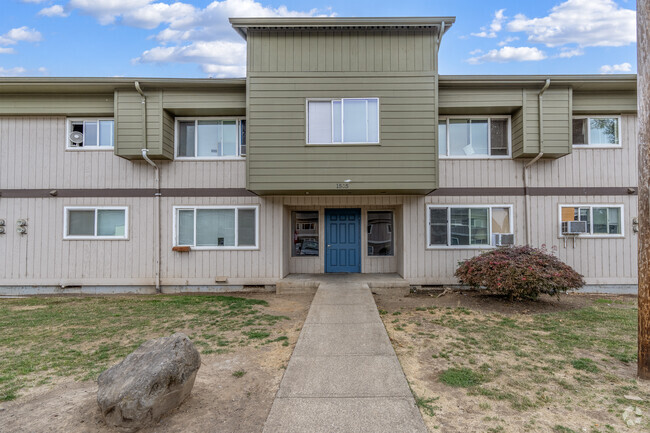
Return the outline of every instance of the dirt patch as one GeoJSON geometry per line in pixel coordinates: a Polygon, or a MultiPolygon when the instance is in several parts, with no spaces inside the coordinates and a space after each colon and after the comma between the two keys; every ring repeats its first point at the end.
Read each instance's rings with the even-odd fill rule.
{"type": "Polygon", "coordinates": [[[425,423],[431,432],[543,432],[576,433],[637,432],[650,430],[650,384],[636,380],[636,310],[635,297],[573,294],[534,302],[515,303],[484,296],[477,292],[448,293],[438,299],[435,293],[404,296],[375,295],[376,302],[405,374],[418,401],[425,423]],[[627,416],[639,423],[628,427],[623,412],[638,409],[642,415],[627,416]],[[641,401],[628,400],[625,395],[639,397],[641,401]]]}
{"type": "MultiPolygon", "coordinates": [[[[289,317],[267,328],[277,334],[282,333],[288,339],[264,344],[228,347],[226,353],[202,355],[202,361],[192,393],[182,406],[161,420],[158,425],[140,431],[144,433],[199,432],[252,432],[261,431],[309,308],[312,296],[263,294],[232,294],[239,297],[261,299],[269,302],[264,312],[289,317]],[[234,372],[245,372],[236,376],[234,372]]],[[[97,385],[94,381],[79,382],[66,378],[58,378],[56,384],[32,388],[16,400],[1,405],[0,424],[3,433],[24,432],[108,433],[115,431],[104,424],[96,402],[97,385]]]]}

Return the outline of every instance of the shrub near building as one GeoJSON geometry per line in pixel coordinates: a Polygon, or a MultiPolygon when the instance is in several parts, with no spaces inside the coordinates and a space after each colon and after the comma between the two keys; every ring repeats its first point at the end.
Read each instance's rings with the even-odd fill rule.
{"type": "Polygon", "coordinates": [[[527,246],[517,246],[513,247],[502,247],[482,254],[462,262],[454,274],[461,283],[476,288],[483,288],[492,294],[508,296],[510,300],[537,299],[541,294],[558,295],[567,291],[578,289],[584,285],[583,277],[556,257],[547,253],[545,249],[537,249],[527,246]]]}

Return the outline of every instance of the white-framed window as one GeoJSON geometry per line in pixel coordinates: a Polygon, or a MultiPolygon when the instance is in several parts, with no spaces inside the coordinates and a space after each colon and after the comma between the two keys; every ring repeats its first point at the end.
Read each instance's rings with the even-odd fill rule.
{"type": "Polygon", "coordinates": [[[189,246],[193,249],[257,249],[259,236],[258,206],[174,206],[174,246],[189,246]]]}
{"type": "Polygon", "coordinates": [[[439,158],[511,158],[511,117],[507,115],[493,116],[448,116],[439,118],[438,136],[439,158]]]}
{"type": "Polygon", "coordinates": [[[394,256],[394,242],[393,229],[394,219],[392,210],[367,210],[367,253],[369,257],[378,256],[394,256]]]}
{"type": "Polygon", "coordinates": [[[587,232],[579,235],[582,237],[624,237],[623,216],[624,211],[623,205],[617,204],[563,204],[559,206],[559,219],[560,223],[559,232],[559,236],[563,238],[562,229],[562,223],[576,221],[582,221],[586,222],[587,232]]]}
{"type": "Polygon", "coordinates": [[[247,148],[246,143],[246,119],[237,117],[202,117],[198,118],[175,118],[175,157],[180,160],[187,159],[239,159],[245,157],[247,148]]]}
{"type": "Polygon", "coordinates": [[[379,144],[379,98],[343,98],[341,99],[310,99],[306,100],[307,108],[307,144],[379,144]]]}
{"type": "Polygon", "coordinates": [[[114,120],[111,118],[69,118],[67,121],[67,127],[66,148],[70,150],[112,150],[114,147],[114,120]]]}
{"type": "Polygon", "coordinates": [[[105,240],[128,239],[128,207],[100,206],[96,207],[80,206],[68,206],[64,208],[64,239],[86,239],[105,240]]]}
{"type": "Polygon", "coordinates": [[[494,246],[492,234],[513,234],[513,222],[512,205],[427,205],[427,248],[482,248],[494,246]]]}
{"type": "Polygon", "coordinates": [[[574,116],[572,124],[572,141],[574,146],[578,148],[591,147],[597,147],[604,148],[621,146],[620,128],[621,120],[621,116],[603,115],[595,115],[591,116],[574,116]]]}

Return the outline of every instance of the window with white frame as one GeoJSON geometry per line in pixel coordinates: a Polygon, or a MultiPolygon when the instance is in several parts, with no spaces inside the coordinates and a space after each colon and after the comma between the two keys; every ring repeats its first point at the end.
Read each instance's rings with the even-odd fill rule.
{"type": "Polygon", "coordinates": [[[581,147],[617,147],[621,145],[620,134],[620,116],[586,116],[584,117],[574,117],[572,124],[572,141],[574,146],[581,147]]]}
{"type": "Polygon", "coordinates": [[[582,205],[560,205],[560,220],[563,224],[565,222],[582,221],[586,222],[586,231],[585,235],[599,236],[623,236],[623,205],[582,205]]]}
{"type": "Polygon", "coordinates": [[[472,206],[460,205],[456,206],[430,205],[427,209],[427,234],[429,247],[485,247],[493,245],[493,234],[513,234],[512,211],[512,205],[472,206]]]}
{"type": "Polygon", "coordinates": [[[180,246],[189,246],[199,249],[250,249],[257,248],[258,230],[258,208],[249,206],[226,207],[220,206],[213,207],[175,207],[176,224],[175,245],[180,246]]]}
{"type": "Polygon", "coordinates": [[[64,239],[103,239],[107,240],[116,239],[126,239],[128,236],[128,208],[124,207],[64,207],[64,239]]]}
{"type": "Polygon", "coordinates": [[[510,116],[450,116],[439,119],[438,137],[439,157],[464,158],[509,157],[511,152],[510,116]]]}
{"type": "Polygon", "coordinates": [[[109,118],[103,119],[92,118],[94,119],[68,119],[67,131],[68,133],[66,144],[67,149],[85,149],[89,150],[106,149],[112,149],[114,146],[114,120],[109,118]]]}
{"type": "Polygon", "coordinates": [[[241,118],[176,118],[176,158],[181,159],[221,159],[244,157],[246,153],[246,120],[241,118]]]}
{"type": "Polygon", "coordinates": [[[379,98],[342,98],[344,99],[321,100],[307,100],[307,144],[344,144],[379,143],[379,98]]]}

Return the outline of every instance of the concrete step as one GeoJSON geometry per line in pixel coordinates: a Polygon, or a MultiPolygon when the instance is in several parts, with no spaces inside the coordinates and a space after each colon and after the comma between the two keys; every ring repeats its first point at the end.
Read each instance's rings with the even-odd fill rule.
{"type": "Polygon", "coordinates": [[[320,284],[319,282],[315,281],[307,281],[285,280],[281,280],[276,283],[276,293],[279,294],[315,294],[320,284]]]}

